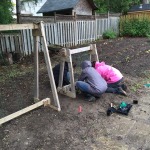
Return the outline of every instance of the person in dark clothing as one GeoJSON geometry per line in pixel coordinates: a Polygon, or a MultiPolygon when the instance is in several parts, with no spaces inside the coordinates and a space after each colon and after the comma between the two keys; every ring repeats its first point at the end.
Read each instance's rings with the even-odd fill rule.
{"type": "Polygon", "coordinates": [[[77,82],[76,83],[76,87],[77,91],[78,89],[85,94],[88,99],[86,99],[90,102],[94,101],[99,97],[105,92],[107,88],[107,84],[106,82],[101,76],[92,66],[91,62],[89,61],[83,61],[81,67],[82,67],[82,71],[80,76],[77,82]]]}
{"type": "MultiPolygon", "coordinates": [[[[69,71],[68,62],[65,62],[64,69],[63,82],[63,86],[70,84],[70,75],[69,71]]],[[[58,87],[59,81],[59,76],[60,68],[60,64],[57,64],[53,69],[54,80],[55,80],[56,87],[58,87]]],[[[77,67],[76,66],[76,65],[73,61],[72,65],[73,63],[73,68],[77,67]]]]}

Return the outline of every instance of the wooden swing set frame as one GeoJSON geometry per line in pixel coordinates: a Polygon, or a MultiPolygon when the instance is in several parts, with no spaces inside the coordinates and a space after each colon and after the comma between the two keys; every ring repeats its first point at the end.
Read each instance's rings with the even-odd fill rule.
{"type": "Polygon", "coordinates": [[[36,24],[16,24],[4,25],[0,25],[0,31],[16,30],[31,29],[32,29],[33,38],[34,46],[34,75],[35,73],[34,82],[34,100],[35,104],[29,106],[23,109],[9,115],[0,119],[0,125],[24,114],[41,106],[48,106],[53,109],[59,111],[61,111],[60,103],[59,100],[57,91],[58,92],[72,98],[76,98],[76,94],[74,76],[73,68],[72,63],[72,55],[74,54],[88,51],[90,55],[90,60],[93,61],[99,61],[97,51],[96,44],[91,44],[90,46],[74,49],[63,48],[61,52],[60,70],[59,79],[59,84],[57,90],[56,88],[54,79],[53,74],[51,62],[46,41],[44,29],[44,24],[42,21],[36,24]],[[39,58],[38,49],[39,37],[42,37],[44,49],[44,55],[46,63],[49,78],[55,105],[52,105],[51,102],[50,98],[46,98],[40,101],[39,98],[39,58]],[[68,64],[70,75],[70,83],[69,85],[63,86],[63,82],[64,66],[65,62],[68,62],[68,64]]]}
{"type": "Polygon", "coordinates": [[[35,84],[34,91],[34,100],[35,104],[29,106],[23,109],[9,115],[0,119],[0,125],[22,115],[26,113],[43,105],[46,106],[48,106],[55,110],[60,111],[61,111],[60,105],[56,88],[52,70],[51,61],[49,55],[48,49],[45,36],[44,28],[44,24],[42,21],[36,24],[14,24],[4,25],[0,25],[0,31],[16,30],[31,29],[32,29],[34,46],[34,69],[35,75],[34,80],[35,84]],[[52,105],[51,102],[50,98],[46,98],[40,101],[39,98],[39,61],[38,48],[39,38],[41,35],[44,45],[44,55],[46,63],[48,74],[50,80],[50,84],[52,89],[52,92],[54,100],[55,105],[52,105]]]}
{"type": "Polygon", "coordinates": [[[76,92],[75,88],[74,73],[72,63],[72,55],[77,53],[86,52],[86,51],[89,52],[90,56],[90,61],[99,61],[97,51],[96,44],[92,44],[89,46],[75,49],[71,49],[63,48],[61,52],[61,58],[60,67],[59,82],[57,90],[59,93],[63,94],[72,98],[76,98],[76,92]],[[68,66],[70,74],[70,84],[65,86],[63,86],[63,80],[64,68],[65,62],[68,62],[68,66]]]}

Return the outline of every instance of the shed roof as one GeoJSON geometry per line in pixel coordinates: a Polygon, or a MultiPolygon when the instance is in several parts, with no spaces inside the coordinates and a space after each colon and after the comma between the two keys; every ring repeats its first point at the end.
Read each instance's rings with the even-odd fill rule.
{"type": "Polygon", "coordinates": [[[128,12],[142,11],[144,11],[149,10],[150,12],[150,4],[142,4],[140,5],[135,5],[130,8],[128,12]]]}
{"type": "MultiPolygon", "coordinates": [[[[51,12],[63,10],[69,9],[73,9],[77,4],[79,1],[80,0],[47,0],[45,3],[40,9],[37,13],[42,13],[51,12]]],[[[97,8],[94,3],[93,0],[87,0],[91,6],[94,10],[97,9],[97,8]]]]}

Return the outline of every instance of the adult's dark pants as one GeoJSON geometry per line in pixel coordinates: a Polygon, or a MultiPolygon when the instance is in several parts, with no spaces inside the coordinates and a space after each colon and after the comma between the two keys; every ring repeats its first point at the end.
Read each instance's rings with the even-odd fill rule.
{"type": "Polygon", "coordinates": [[[120,87],[120,83],[123,81],[123,78],[118,81],[114,83],[107,84],[108,87],[106,91],[104,92],[107,93],[117,93],[118,89],[120,87]]]}

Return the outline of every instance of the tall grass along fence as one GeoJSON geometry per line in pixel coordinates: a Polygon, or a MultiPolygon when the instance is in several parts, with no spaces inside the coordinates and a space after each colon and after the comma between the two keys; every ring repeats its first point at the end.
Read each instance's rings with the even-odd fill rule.
{"type": "Polygon", "coordinates": [[[120,35],[123,36],[136,36],[136,37],[140,36],[144,37],[150,35],[150,14],[146,14],[142,13],[143,14],[133,14],[125,15],[120,17],[120,35]]]}
{"type": "MultiPolygon", "coordinates": [[[[46,23],[45,26],[45,32],[47,43],[47,45],[54,44],[60,45],[66,47],[77,46],[75,45],[81,44],[85,44],[85,43],[93,41],[100,38],[104,32],[110,29],[112,29],[116,32],[118,32],[118,28],[119,17],[110,17],[108,20],[108,18],[84,21],[64,21],[53,23],[46,23]]],[[[8,52],[18,52],[23,54],[24,55],[30,55],[33,51],[33,39],[31,30],[27,29],[29,30],[21,30],[19,33],[15,34],[1,34],[0,37],[0,54],[8,52]]],[[[39,45],[39,51],[43,51],[43,45],[41,40],[40,38],[39,45]]]]}

